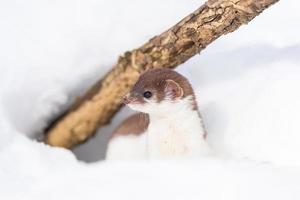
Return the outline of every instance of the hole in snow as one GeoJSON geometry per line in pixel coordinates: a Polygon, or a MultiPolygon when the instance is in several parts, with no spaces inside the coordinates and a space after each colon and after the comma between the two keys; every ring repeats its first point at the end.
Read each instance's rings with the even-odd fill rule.
{"type": "MultiPolygon", "coordinates": [[[[63,90],[58,86],[52,87],[56,89],[44,91],[43,93],[42,91],[46,85],[33,83],[30,80],[19,84],[17,84],[6,93],[1,100],[4,106],[5,113],[11,125],[19,132],[35,140],[42,141],[44,135],[43,131],[48,125],[51,118],[67,108],[68,108],[71,102],[63,90]],[[25,94],[21,92],[23,87],[27,89],[25,94]]],[[[98,130],[92,138],[83,144],[79,145],[73,149],[73,152],[79,160],[87,162],[95,162],[104,159],[106,151],[108,140],[112,132],[121,121],[126,117],[133,113],[130,109],[124,108],[113,119],[110,124],[98,130]]],[[[74,95],[72,99],[76,98],[74,95]]]]}
{"type": "MultiPolygon", "coordinates": [[[[28,79],[33,70],[27,70],[17,79],[11,77],[10,85],[4,86],[3,95],[1,95],[0,103],[3,105],[3,110],[8,121],[14,129],[20,133],[25,135],[34,140],[42,141],[44,134],[44,130],[55,116],[58,116],[60,112],[67,109],[76,97],[80,95],[96,81],[100,76],[100,72],[91,74],[87,74],[81,75],[80,81],[73,81],[78,79],[76,77],[68,82],[65,77],[63,81],[60,79],[56,80],[52,77],[48,81],[46,73],[39,73],[41,76],[28,79]]],[[[116,126],[125,116],[129,114],[125,108],[124,110],[117,115],[110,125],[107,126],[98,131],[92,139],[83,144],[76,147],[73,151],[79,160],[90,162],[98,161],[104,158],[108,139],[110,134],[116,126]]],[[[101,75],[105,70],[105,69],[101,70],[101,75]]]]}

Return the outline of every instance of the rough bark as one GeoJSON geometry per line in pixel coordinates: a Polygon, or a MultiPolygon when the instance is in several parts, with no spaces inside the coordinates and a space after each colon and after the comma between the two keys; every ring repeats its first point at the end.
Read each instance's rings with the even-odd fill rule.
{"type": "Polygon", "coordinates": [[[242,24],[246,24],[263,11],[278,0],[209,0],[205,4],[168,30],[160,35],[153,38],[141,47],[125,53],[118,61],[111,71],[92,87],[82,99],[78,104],[78,102],[61,117],[48,129],[45,142],[50,145],[71,148],[91,137],[97,128],[107,124],[120,107],[122,96],[127,93],[138,77],[140,73],[147,69],[164,67],[173,68],[184,62],[202,50],[209,44],[222,35],[232,32],[239,28],[242,24]]]}

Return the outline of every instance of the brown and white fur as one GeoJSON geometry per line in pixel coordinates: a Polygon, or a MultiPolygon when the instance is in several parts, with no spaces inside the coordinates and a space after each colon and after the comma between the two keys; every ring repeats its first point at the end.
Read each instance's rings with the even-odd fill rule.
{"type": "Polygon", "coordinates": [[[108,146],[106,159],[110,159],[151,158],[167,158],[190,157],[196,157],[201,155],[208,154],[210,150],[205,141],[205,135],[206,135],[193,90],[187,79],[175,71],[168,69],[154,69],[148,71],[141,75],[139,79],[133,87],[129,94],[124,97],[124,103],[134,110],[139,111],[139,113],[127,118],[116,130],[113,134],[108,146]]]}

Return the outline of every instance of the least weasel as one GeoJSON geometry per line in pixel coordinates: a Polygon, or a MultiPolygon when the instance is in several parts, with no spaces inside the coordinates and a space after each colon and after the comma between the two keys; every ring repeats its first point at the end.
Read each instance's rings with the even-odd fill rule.
{"type": "Polygon", "coordinates": [[[173,70],[167,69],[153,69],[142,74],[129,93],[124,98],[124,103],[134,110],[140,112],[124,120],[114,132],[109,142],[106,157],[108,159],[151,158],[194,157],[209,153],[210,149],[206,143],[205,138],[206,134],[198,108],[195,95],[191,86],[186,78],[173,70]]]}

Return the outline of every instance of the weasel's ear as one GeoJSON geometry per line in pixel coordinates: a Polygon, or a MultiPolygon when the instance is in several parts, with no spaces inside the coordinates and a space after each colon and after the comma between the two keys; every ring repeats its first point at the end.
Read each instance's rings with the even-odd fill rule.
{"type": "Polygon", "coordinates": [[[166,82],[165,91],[166,97],[173,99],[174,98],[179,98],[183,96],[183,90],[178,83],[170,79],[167,79],[166,82]]]}

